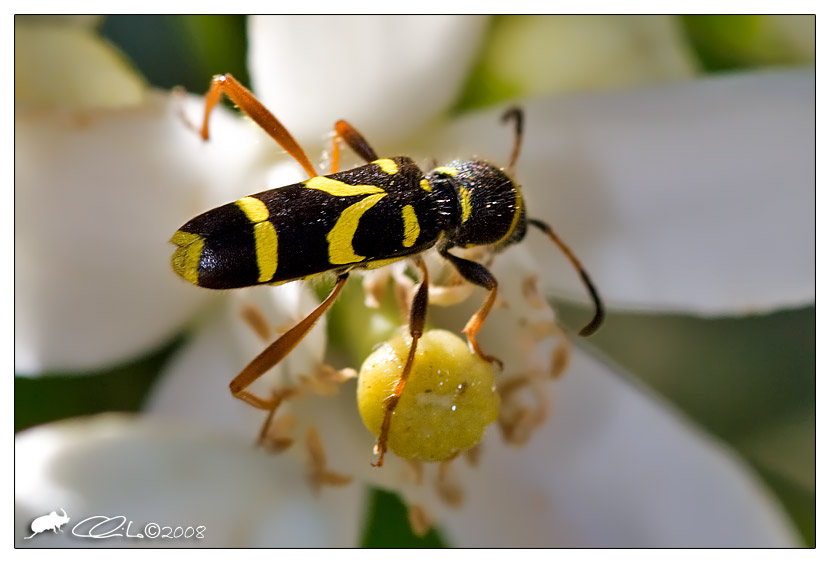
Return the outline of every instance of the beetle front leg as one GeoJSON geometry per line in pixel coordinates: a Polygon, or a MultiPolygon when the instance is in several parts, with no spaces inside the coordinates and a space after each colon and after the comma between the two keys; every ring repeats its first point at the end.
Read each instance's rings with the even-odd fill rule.
{"type": "Polygon", "coordinates": [[[496,278],[486,267],[476,262],[458,257],[449,253],[447,247],[439,248],[439,252],[445,259],[449,260],[463,278],[472,283],[489,290],[489,295],[477,312],[470,318],[463,330],[467,337],[470,349],[483,359],[491,363],[497,363],[500,368],[504,366],[500,359],[483,352],[477,340],[477,335],[481,328],[495,301],[498,285],[496,278]]]}

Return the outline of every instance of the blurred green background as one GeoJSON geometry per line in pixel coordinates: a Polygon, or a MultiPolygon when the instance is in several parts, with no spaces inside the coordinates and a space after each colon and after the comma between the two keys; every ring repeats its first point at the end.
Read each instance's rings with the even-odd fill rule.
{"type": "MultiPolygon", "coordinates": [[[[802,534],[806,545],[815,546],[815,311],[813,307],[741,318],[717,319],[612,312],[603,328],[589,343],[671,401],[705,429],[732,446],[755,468],[781,501],[802,534]]],[[[241,16],[109,16],[98,21],[99,31],[125,53],[152,85],[167,88],[180,85],[193,92],[204,92],[213,73],[229,72],[249,84],[246,62],[246,19],[241,16]]],[[[179,339],[143,359],[96,374],[54,374],[35,379],[15,377],[15,431],[66,417],[102,411],[137,411],[162,366],[181,343],[179,339]]],[[[795,40],[787,28],[806,21],[773,21],[763,16],[675,16],[697,73],[714,73],[759,67],[812,64],[815,36],[795,40]]],[[[523,86],[508,79],[493,52],[500,49],[518,20],[513,15],[493,18],[481,57],[455,110],[461,111],[521,94],[523,86]]],[[[361,545],[375,547],[428,547],[445,545],[438,531],[419,539],[410,533],[403,504],[391,493],[372,491],[361,545]]],[[[574,330],[589,313],[570,303],[558,303],[564,324],[574,330]]]]}

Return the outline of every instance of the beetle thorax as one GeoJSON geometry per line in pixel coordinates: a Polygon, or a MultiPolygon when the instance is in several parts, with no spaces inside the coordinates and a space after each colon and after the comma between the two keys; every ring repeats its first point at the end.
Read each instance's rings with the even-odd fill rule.
{"type": "Polygon", "coordinates": [[[499,248],[517,242],[523,238],[526,228],[523,200],[519,187],[501,169],[482,161],[455,161],[446,166],[436,168],[427,175],[427,179],[436,191],[452,189],[457,211],[445,235],[452,245],[465,247],[496,244],[499,248]]]}

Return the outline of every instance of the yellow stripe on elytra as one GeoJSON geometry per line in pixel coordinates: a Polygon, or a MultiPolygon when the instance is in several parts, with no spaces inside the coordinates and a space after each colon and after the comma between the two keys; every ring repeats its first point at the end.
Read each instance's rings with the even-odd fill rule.
{"type": "Polygon", "coordinates": [[[244,212],[249,221],[256,223],[267,220],[269,217],[269,212],[265,204],[260,200],[256,198],[248,196],[236,201],[236,205],[244,212]]]}
{"type": "Polygon", "coordinates": [[[379,159],[372,162],[379,166],[386,174],[391,175],[396,174],[399,170],[398,166],[393,160],[389,159],[379,159]]]}
{"type": "Polygon", "coordinates": [[[278,258],[278,241],[276,231],[274,225],[269,221],[254,223],[254,235],[257,263],[259,271],[258,283],[270,281],[274,276],[276,271],[278,258]]]}
{"type": "Polygon", "coordinates": [[[352,241],[358,227],[359,221],[363,214],[387,195],[385,192],[379,194],[371,195],[348,207],[343,211],[334,226],[326,237],[329,244],[329,263],[333,265],[354,263],[362,261],[366,257],[355,254],[352,241]]]}
{"type": "Polygon", "coordinates": [[[318,176],[305,181],[304,184],[309,188],[325,192],[331,195],[339,197],[385,193],[382,187],[371,185],[350,185],[343,182],[322,176],[318,176]]]}
{"type": "Polygon", "coordinates": [[[416,241],[420,233],[419,221],[412,205],[406,205],[402,208],[401,212],[404,224],[404,230],[403,247],[411,247],[416,241]]]}
{"type": "Polygon", "coordinates": [[[429,183],[426,179],[421,179],[420,182],[420,187],[425,190],[425,191],[430,192],[432,191],[431,187],[429,183]]]}
{"type": "Polygon", "coordinates": [[[268,219],[270,215],[266,205],[259,199],[249,196],[236,201],[236,205],[241,209],[251,223],[253,223],[256,258],[259,272],[258,283],[267,282],[273,278],[277,267],[277,235],[274,225],[268,219]]]}
{"type": "Polygon", "coordinates": [[[462,224],[466,222],[469,218],[472,211],[470,194],[464,185],[459,184],[458,189],[461,202],[462,214],[462,224]]]}
{"type": "Polygon", "coordinates": [[[169,241],[178,246],[172,257],[171,264],[173,269],[179,276],[192,283],[198,285],[198,269],[202,251],[204,246],[204,238],[200,235],[183,231],[177,231],[169,241]]]}
{"type": "Polygon", "coordinates": [[[396,258],[382,259],[368,262],[363,265],[366,269],[377,269],[401,260],[406,257],[394,257],[396,258]]]}

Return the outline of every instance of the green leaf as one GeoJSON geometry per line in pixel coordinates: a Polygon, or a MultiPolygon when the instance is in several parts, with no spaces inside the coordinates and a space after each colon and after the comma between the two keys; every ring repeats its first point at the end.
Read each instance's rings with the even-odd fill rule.
{"type": "Polygon", "coordinates": [[[815,17],[811,15],[802,16],[792,15],[769,16],[765,15],[688,15],[681,18],[689,39],[701,62],[708,71],[731,70],[773,65],[809,64],[815,60],[815,17]]]}
{"type": "Polygon", "coordinates": [[[371,489],[363,536],[360,545],[365,548],[436,548],[447,547],[447,543],[437,530],[432,529],[421,538],[412,532],[407,515],[407,508],[397,495],[380,489],[371,489]]]}
{"type": "Polygon", "coordinates": [[[148,392],[166,362],[181,343],[180,338],[159,350],[143,358],[113,368],[92,373],[73,374],[53,373],[34,378],[15,376],[15,432],[37,425],[72,417],[115,411],[128,412],[139,411],[148,392]]]}

